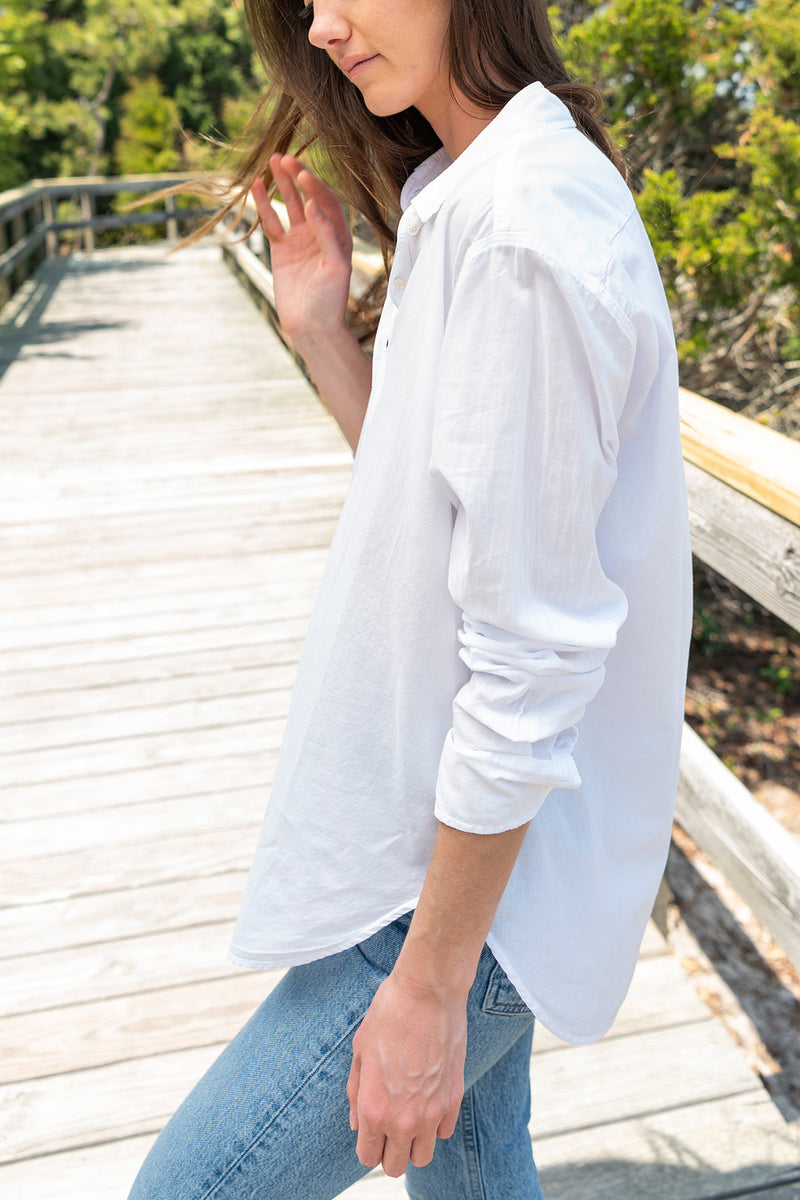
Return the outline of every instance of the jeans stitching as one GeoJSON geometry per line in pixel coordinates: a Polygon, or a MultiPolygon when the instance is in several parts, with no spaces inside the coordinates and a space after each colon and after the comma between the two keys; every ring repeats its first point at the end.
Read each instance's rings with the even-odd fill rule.
{"type": "Polygon", "coordinates": [[[471,1200],[485,1200],[485,1194],[482,1177],[478,1144],[477,1126],[474,1111],[474,1099],[472,1087],[466,1091],[462,1102],[461,1113],[465,1159],[469,1184],[471,1200]]]}
{"type": "Polygon", "coordinates": [[[227,1168],[217,1181],[211,1185],[210,1189],[201,1193],[197,1200],[210,1200],[233,1172],[264,1138],[270,1129],[295,1101],[304,1089],[338,1050],[345,1041],[361,1023],[366,1013],[366,1008],[348,1027],[337,1042],[331,1047],[327,1054],[316,1063],[314,1069],[302,1081],[280,1109],[274,1113],[237,1157],[227,1168]]]}
{"type": "Polygon", "coordinates": [[[496,964],[491,972],[488,985],[481,1005],[482,1011],[490,1014],[501,1015],[532,1015],[529,1008],[519,996],[500,965],[496,964]],[[517,1000],[501,1000],[501,994],[506,988],[506,984],[517,1000]]]}

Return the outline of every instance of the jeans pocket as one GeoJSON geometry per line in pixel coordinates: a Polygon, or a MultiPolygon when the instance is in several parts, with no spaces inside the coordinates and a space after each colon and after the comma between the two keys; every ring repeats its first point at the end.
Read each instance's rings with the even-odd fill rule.
{"type": "Polygon", "coordinates": [[[482,1011],[493,1014],[504,1015],[531,1015],[530,1010],[523,1000],[499,963],[495,963],[490,975],[482,1004],[482,1011]]]}

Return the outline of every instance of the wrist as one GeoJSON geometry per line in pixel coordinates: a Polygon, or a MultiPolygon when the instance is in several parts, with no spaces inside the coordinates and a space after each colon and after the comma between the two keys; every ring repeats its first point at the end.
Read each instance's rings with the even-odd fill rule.
{"type": "Polygon", "coordinates": [[[476,949],[463,945],[458,946],[413,932],[413,923],[392,973],[396,981],[404,990],[421,998],[426,997],[439,1004],[449,1006],[464,1005],[475,978],[481,947],[476,949]]]}
{"type": "Polygon", "coordinates": [[[351,352],[354,346],[360,348],[355,337],[346,322],[342,321],[330,326],[312,327],[305,326],[296,330],[284,328],[286,334],[290,339],[296,351],[306,360],[322,356],[339,356],[343,353],[351,352]]]}

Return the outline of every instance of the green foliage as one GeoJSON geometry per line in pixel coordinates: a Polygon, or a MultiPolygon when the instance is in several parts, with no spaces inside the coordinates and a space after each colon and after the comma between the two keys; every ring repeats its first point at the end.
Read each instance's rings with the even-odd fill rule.
{"type": "Polygon", "coordinates": [[[787,663],[780,665],[770,665],[760,669],[759,674],[773,684],[777,694],[783,697],[791,697],[796,691],[800,691],[800,673],[787,663]]]}
{"type": "Polygon", "coordinates": [[[695,597],[692,634],[692,641],[704,657],[712,657],[724,651],[726,647],[724,631],[720,622],[710,609],[699,603],[695,597]]]}
{"type": "Polygon", "coordinates": [[[138,162],[143,170],[173,169],[193,163],[192,139],[231,135],[225,116],[229,102],[246,97],[253,108],[259,83],[254,75],[252,54],[242,12],[228,0],[52,0],[37,4],[22,0],[6,0],[0,7],[0,190],[34,177],[124,172],[138,162]]]}
{"type": "Polygon", "coordinates": [[[564,47],[571,69],[601,86],[612,131],[626,152],[640,211],[651,237],[673,311],[684,384],[714,398],[785,423],[786,431],[800,434],[800,284],[800,18],[797,0],[597,0],[565,23],[564,47]]]}
{"type": "Polygon", "coordinates": [[[121,101],[120,135],[115,144],[114,153],[121,174],[159,174],[177,170],[181,165],[178,145],[177,102],[166,96],[158,79],[152,76],[141,80],[136,80],[121,101]]]}

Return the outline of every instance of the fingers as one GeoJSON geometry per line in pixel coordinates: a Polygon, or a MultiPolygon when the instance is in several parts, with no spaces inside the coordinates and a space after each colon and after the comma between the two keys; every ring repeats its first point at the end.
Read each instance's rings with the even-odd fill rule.
{"type": "Polygon", "coordinates": [[[436,1137],[445,1140],[452,1136],[455,1130],[460,1112],[460,1099],[459,1102],[441,1121],[436,1132],[436,1137]]]}
{"type": "Polygon", "coordinates": [[[418,1167],[423,1167],[428,1165],[431,1161],[434,1154],[436,1142],[436,1135],[420,1138],[415,1138],[412,1144],[409,1157],[412,1164],[418,1167]]]}
{"type": "Polygon", "coordinates": [[[352,246],[352,236],[339,200],[333,190],[306,167],[297,162],[296,182],[307,199],[313,199],[332,226],[343,248],[349,252],[352,246]]]}
{"type": "Polygon", "coordinates": [[[250,188],[264,230],[269,240],[276,240],[298,231],[308,222],[323,251],[349,260],[352,249],[352,237],[339,201],[335,193],[296,158],[290,155],[274,154],[270,159],[270,168],[284,204],[289,221],[289,231],[285,230],[268,196],[262,180],[256,178],[250,188]]]}
{"type": "Polygon", "coordinates": [[[264,183],[261,179],[255,179],[251,186],[251,194],[255,203],[263,229],[267,237],[271,240],[281,237],[284,232],[280,219],[269,201],[264,183]]]}
{"type": "Polygon", "coordinates": [[[341,260],[349,264],[349,254],[345,250],[332,224],[314,199],[308,199],[304,211],[306,219],[315,236],[322,255],[329,261],[341,260]]]}
{"type": "Polygon", "coordinates": [[[283,156],[279,154],[273,154],[269,161],[271,170],[289,217],[290,227],[294,227],[303,221],[303,199],[297,187],[293,176],[288,169],[290,165],[296,161],[290,156],[283,156]]]}
{"type": "Polygon", "coordinates": [[[346,1089],[350,1108],[350,1127],[352,1131],[357,1131],[359,1127],[357,1107],[357,1103],[360,1075],[360,1065],[357,1058],[354,1056],[350,1072],[346,1089]]]}
{"type": "MultiPolygon", "coordinates": [[[[387,1157],[391,1168],[395,1163],[400,1161],[401,1155],[389,1156],[387,1149],[388,1145],[387,1140],[383,1134],[378,1132],[367,1132],[363,1125],[359,1129],[356,1150],[357,1158],[362,1165],[371,1169],[382,1163],[387,1174],[391,1174],[393,1170],[387,1170],[387,1157]]],[[[393,1173],[397,1175],[403,1174],[408,1161],[407,1153],[405,1159],[399,1170],[395,1169],[393,1173]]]]}

